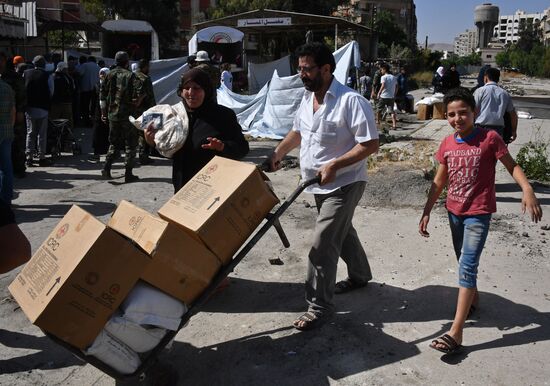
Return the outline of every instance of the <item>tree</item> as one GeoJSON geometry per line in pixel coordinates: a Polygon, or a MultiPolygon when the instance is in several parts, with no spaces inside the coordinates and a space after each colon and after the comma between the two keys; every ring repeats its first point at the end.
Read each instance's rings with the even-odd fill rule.
{"type": "Polygon", "coordinates": [[[535,45],[541,43],[541,33],[540,22],[535,23],[534,22],[523,19],[520,21],[518,33],[519,37],[517,45],[521,50],[526,52],[530,52],[535,45]]]}
{"type": "Polygon", "coordinates": [[[75,31],[66,30],[62,35],[62,30],[52,30],[47,33],[48,44],[50,47],[61,48],[62,46],[69,47],[76,47],[80,41],[80,35],[75,31]]]}
{"type": "Polygon", "coordinates": [[[374,30],[378,35],[378,57],[385,57],[389,56],[392,44],[404,47],[408,47],[409,45],[406,34],[400,26],[396,24],[393,14],[385,10],[378,10],[374,23],[374,30]]]}
{"type": "Polygon", "coordinates": [[[81,2],[84,8],[87,13],[93,15],[97,20],[101,22],[106,20],[107,14],[105,6],[105,2],[101,0],[82,0],[81,2]]]}
{"type": "Polygon", "coordinates": [[[498,66],[502,68],[507,68],[511,67],[510,57],[509,53],[509,49],[505,50],[496,54],[495,60],[498,66]]]}

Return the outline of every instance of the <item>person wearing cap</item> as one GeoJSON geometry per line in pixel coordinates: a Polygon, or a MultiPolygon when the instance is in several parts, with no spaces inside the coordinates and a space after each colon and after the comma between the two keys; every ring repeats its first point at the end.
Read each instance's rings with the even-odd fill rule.
{"type": "MultiPolygon", "coordinates": [[[[208,53],[205,51],[199,51],[196,53],[195,64],[196,62],[195,68],[198,68],[206,72],[209,76],[214,90],[216,90],[220,87],[221,81],[221,74],[219,68],[213,65],[210,60],[208,53]]],[[[213,98],[217,100],[215,92],[213,98]]]]}
{"type": "Polygon", "coordinates": [[[100,105],[103,122],[109,122],[109,147],[102,173],[103,178],[108,179],[112,179],[111,172],[112,163],[119,157],[119,148],[125,148],[125,183],[139,181],[138,177],[132,174],[138,141],[138,135],[135,128],[129,121],[129,117],[135,110],[136,99],[135,84],[135,75],[129,69],[129,57],[127,52],[120,51],[115,54],[116,67],[112,69],[106,77],[100,92],[100,105]]]}
{"type": "Polygon", "coordinates": [[[27,119],[26,156],[26,166],[30,167],[33,166],[33,157],[38,145],[38,150],[39,166],[49,166],[52,162],[46,159],[48,117],[51,104],[51,98],[54,92],[54,87],[53,80],[45,70],[46,61],[43,56],[39,55],[32,60],[35,68],[27,70],[23,73],[27,96],[26,121],[27,119]]]}
{"type": "MultiPolygon", "coordinates": [[[[186,183],[216,155],[232,159],[240,159],[249,153],[249,145],[242,133],[241,127],[233,110],[217,104],[212,97],[215,91],[212,86],[209,76],[204,71],[195,68],[184,73],[178,86],[177,91],[187,112],[189,119],[189,131],[184,145],[173,157],[172,181],[175,192],[179,191],[186,183]]],[[[145,133],[145,138],[151,146],[155,146],[154,136],[155,132],[147,127],[145,133]]]]}
{"type": "Polygon", "coordinates": [[[68,72],[68,64],[65,62],[59,62],[54,73],[51,75],[54,82],[54,93],[52,97],[52,104],[49,117],[51,119],[68,119],[72,129],[74,127],[72,105],[73,97],[76,90],[74,83],[68,72]]]}
{"type": "Polygon", "coordinates": [[[12,60],[14,67],[18,67],[16,66],[22,63],[25,63],[24,57],[19,55],[15,56],[14,55],[13,62],[12,60]]]}

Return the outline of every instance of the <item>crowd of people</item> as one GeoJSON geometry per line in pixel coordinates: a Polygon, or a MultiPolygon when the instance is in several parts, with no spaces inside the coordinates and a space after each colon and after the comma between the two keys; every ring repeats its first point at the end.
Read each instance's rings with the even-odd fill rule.
{"type": "MultiPolygon", "coordinates": [[[[303,180],[318,178],[318,182],[305,190],[314,195],[317,211],[312,246],[308,255],[307,277],[305,286],[307,310],[291,324],[298,330],[311,330],[320,326],[332,317],[335,308],[334,296],[366,287],[373,276],[367,256],[352,221],[367,180],[366,158],[379,150],[379,137],[375,114],[367,97],[377,99],[379,109],[391,104],[406,80],[391,75],[388,64],[380,63],[370,86],[361,84],[361,94],[339,82],[333,75],[336,65],[331,51],[325,44],[313,42],[301,46],[297,51],[299,75],[306,90],[295,116],[293,127],[267,159],[272,171],[279,169],[285,156],[296,147],[300,147],[300,167],[303,180]],[[336,271],[339,257],[347,264],[348,278],[336,283],[336,271]]],[[[499,79],[498,69],[487,69],[483,75],[484,83],[474,94],[454,83],[456,87],[445,89],[444,104],[448,123],[455,131],[443,140],[436,155],[439,164],[418,228],[420,235],[427,237],[431,210],[444,187],[448,187],[446,202],[454,249],[458,260],[459,293],[454,321],[449,332],[431,342],[431,347],[451,355],[462,348],[464,323],[469,313],[478,306],[477,275],[480,257],[488,231],[491,216],[496,210],[495,181],[495,164],[500,160],[523,191],[522,206],[536,223],[542,218],[542,211],[533,191],[521,169],[513,160],[502,137],[504,112],[513,113],[513,106],[506,93],[496,86],[499,79]]],[[[249,147],[233,111],[216,103],[216,92],[222,77],[210,63],[209,57],[199,52],[194,59],[193,68],[182,75],[177,90],[189,118],[189,133],[182,148],[173,157],[173,185],[176,192],[216,155],[239,160],[248,153],[249,147]]],[[[99,95],[99,122],[109,128],[96,126],[97,142],[94,134],[94,146],[100,143],[100,136],[108,135],[109,146],[102,174],[105,179],[111,179],[111,168],[121,149],[125,150],[125,181],[129,183],[139,180],[132,172],[139,142],[137,129],[129,123],[129,115],[139,114],[155,103],[145,60],[139,63],[135,73],[130,71],[128,53],[117,52],[113,69],[88,66],[97,70],[99,95]]],[[[38,137],[39,160],[43,159],[42,136],[56,85],[71,85],[70,80],[62,75],[70,66],[58,63],[55,71],[62,74],[53,77],[48,75],[44,56],[33,59],[33,68],[25,70],[23,79],[28,92],[26,106],[28,155],[32,155],[38,137]]],[[[8,204],[11,199],[5,169],[6,148],[10,147],[18,112],[14,89],[0,80],[0,150],[2,154],[2,204],[8,204]]],[[[146,127],[141,147],[155,146],[154,129],[146,127]]],[[[68,110],[69,99],[66,93],[60,92],[58,98],[68,110]]],[[[516,137],[517,118],[512,128],[512,140],[516,137]]],[[[79,109],[90,119],[91,109],[79,109]]],[[[92,105],[93,94],[82,97],[92,105]]],[[[0,63],[6,63],[5,55],[0,63]]]]}

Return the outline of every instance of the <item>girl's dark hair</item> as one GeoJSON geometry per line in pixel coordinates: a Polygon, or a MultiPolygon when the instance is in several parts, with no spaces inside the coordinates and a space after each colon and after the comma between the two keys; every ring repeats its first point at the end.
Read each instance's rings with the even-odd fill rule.
{"type": "Polygon", "coordinates": [[[324,44],[319,42],[311,42],[313,43],[308,43],[301,46],[296,50],[296,56],[299,57],[309,56],[313,58],[316,65],[318,66],[322,66],[329,63],[331,69],[331,73],[333,73],[335,69],[336,65],[334,57],[332,53],[328,47],[324,44]]]}
{"type": "Polygon", "coordinates": [[[473,109],[471,110],[475,110],[475,100],[472,93],[466,88],[462,87],[458,87],[448,91],[443,98],[443,102],[446,110],[449,103],[456,101],[463,101],[473,109]]]}

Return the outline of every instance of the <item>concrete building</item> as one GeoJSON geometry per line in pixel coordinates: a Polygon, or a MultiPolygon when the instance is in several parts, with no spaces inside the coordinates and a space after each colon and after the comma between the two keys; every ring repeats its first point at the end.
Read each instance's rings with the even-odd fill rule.
{"type": "Polygon", "coordinates": [[[494,28],[498,23],[499,7],[490,3],[485,3],[475,7],[474,14],[474,22],[477,28],[478,36],[478,47],[481,49],[487,47],[493,35],[494,28]]]}
{"type": "Polygon", "coordinates": [[[193,36],[194,32],[191,26],[195,23],[205,21],[206,10],[210,7],[214,7],[216,4],[216,0],[179,0],[180,8],[179,21],[179,48],[184,55],[188,54],[188,41],[193,36]]]}
{"type": "Polygon", "coordinates": [[[478,39],[478,31],[474,30],[467,30],[460,34],[455,38],[454,43],[454,53],[459,56],[467,56],[471,54],[476,51],[479,42],[478,39]]]}
{"type": "Polygon", "coordinates": [[[523,21],[530,23],[537,24],[543,29],[543,33],[546,33],[545,28],[547,28],[547,23],[548,19],[546,15],[550,12],[550,7],[547,10],[539,13],[532,13],[528,14],[522,10],[518,10],[512,15],[500,15],[498,24],[494,28],[494,35],[501,43],[508,44],[518,43],[519,38],[519,33],[520,23],[523,21]]]}
{"type": "Polygon", "coordinates": [[[545,12],[545,19],[543,25],[542,23],[543,33],[543,40],[544,44],[546,47],[550,47],[550,8],[548,8],[545,12]]]}
{"type": "Polygon", "coordinates": [[[371,22],[378,12],[382,10],[390,12],[394,17],[395,22],[402,28],[406,35],[410,45],[416,45],[417,33],[417,28],[416,7],[413,0],[348,0],[337,7],[337,11],[333,12],[332,16],[341,17],[353,22],[371,27],[371,22]]]}
{"type": "Polygon", "coordinates": [[[481,61],[482,65],[490,64],[493,67],[498,67],[496,61],[496,55],[501,52],[505,50],[504,44],[500,42],[491,42],[487,47],[480,49],[481,61]]]}

